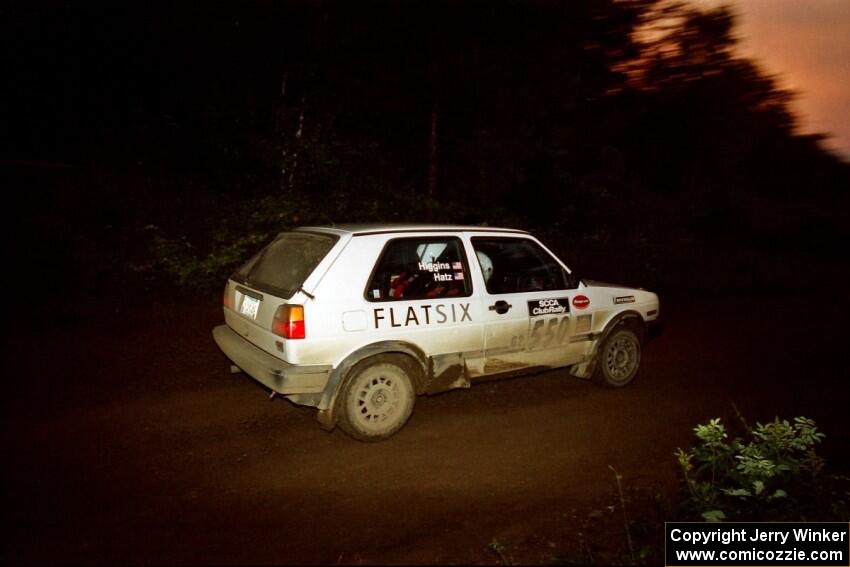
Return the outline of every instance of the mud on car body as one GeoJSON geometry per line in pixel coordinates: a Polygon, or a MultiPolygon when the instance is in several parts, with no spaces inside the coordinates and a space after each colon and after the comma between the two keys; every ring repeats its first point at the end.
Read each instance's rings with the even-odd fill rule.
{"type": "Polygon", "coordinates": [[[412,412],[416,395],[468,387],[484,377],[515,375],[566,366],[573,375],[616,388],[630,383],[639,369],[643,346],[659,316],[659,298],[652,292],[579,279],[533,235],[520,230],[471,226],[409,225],[349,225],[330,227],[305,227],[281,234],[231,276],[224,289],[224,324],[213,329],[214,340],[234,364],[266,387],[297,404],[317,407],[320,424],[329,430],[338,424],[351,436],[364,442],[386,438],[403,427],[412,412]]]}

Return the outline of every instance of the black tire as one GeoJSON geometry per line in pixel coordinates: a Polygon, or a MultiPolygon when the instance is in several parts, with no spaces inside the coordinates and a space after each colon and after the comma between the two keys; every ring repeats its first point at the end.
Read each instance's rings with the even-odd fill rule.
{"type": "Polygon", "coordinates": [[[632,381],[638,372],[641,360],[641,342],[633,330],[625,326],[618,326],[612,330],[604,340],[598,352],[593,378],[598,383],[610,387],[624,387],[632,381]]]}
{"type": "Polygon", "coordinates": [[[371,357],[355,366],[346,379],[338,401],[340,410],[339,425],[349,435],[358,440],[366,442],[380,441],[393,435],[405,425],[412,412],[416,396],[412,378],[413,364],[405,355],[385,354],[371,357]]]}

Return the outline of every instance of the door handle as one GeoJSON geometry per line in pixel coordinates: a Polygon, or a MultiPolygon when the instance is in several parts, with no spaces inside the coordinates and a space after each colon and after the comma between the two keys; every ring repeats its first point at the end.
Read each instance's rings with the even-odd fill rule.
{"type": "Polygon", "coordinates": [[[499,314],[503,314],[508,312],[513,306],[502,300],[498,300],[494,305],[489,306],[489,310],[495,311],[499,314]]]}

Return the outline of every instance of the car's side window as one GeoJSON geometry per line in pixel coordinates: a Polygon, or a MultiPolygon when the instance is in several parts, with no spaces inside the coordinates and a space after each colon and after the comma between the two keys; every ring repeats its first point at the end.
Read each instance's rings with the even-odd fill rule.
{"type": "Polygon", "coordinates": [[[487,291],[492,294],[502,294],[549,290],[566,289],[567,284],[563,268],[552,256],[535,242],[524,238],[505,238],[473,237],[472,243],[485,280],[487,291]]]}
{"type": "Polygon", "coordinates": [[[433,237],[429,238],[402,238],[388,241],[376,265],[366,291],[366,298],[371,301],[385,301],[470,296],[472,291],[468,268],[462,244],[458,238],[448,237],[433,237]]]}

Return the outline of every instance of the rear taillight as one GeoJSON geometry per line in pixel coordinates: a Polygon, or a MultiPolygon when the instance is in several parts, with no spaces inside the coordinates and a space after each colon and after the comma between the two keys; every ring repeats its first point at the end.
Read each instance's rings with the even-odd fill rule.
{"type": "Polygon", "coordinates": [[[232,309],[232,302],[230,298],[229,290],[229,286],[227,285],[226,284],[224,289],[223,296],[223,306],[226,308],[232,309]]]}
{"type": "Polygon", "coordinates": [[[304,309],[302,305],[286,304],[278,307],[275,314],[272,326],[273,333],[287,339],[304,339],[306,336],[304,317],[304,309]]]}

